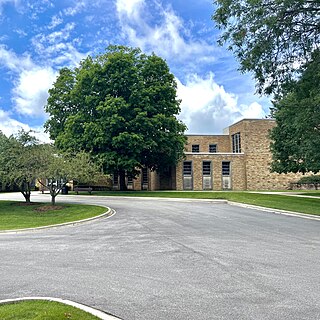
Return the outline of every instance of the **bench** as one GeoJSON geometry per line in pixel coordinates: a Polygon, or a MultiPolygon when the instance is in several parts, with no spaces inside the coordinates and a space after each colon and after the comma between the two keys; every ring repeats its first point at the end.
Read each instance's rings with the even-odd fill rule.
{"type": "Polygon", "coordinates": [[[88,191],[90,195],[92,194],[92,190],[94,190],[90,187],[74,187],[74,191],[78,194],[80,193],[78,192],[84,191],[88,191]]]}

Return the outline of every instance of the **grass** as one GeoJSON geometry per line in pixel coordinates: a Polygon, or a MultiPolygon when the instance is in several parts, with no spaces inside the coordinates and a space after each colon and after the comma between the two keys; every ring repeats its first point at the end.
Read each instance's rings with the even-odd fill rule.
{"type": "Polygon", "coordinates": [[[56,302],[50,301],[34,300],[32,301],[26,301],[14,303],[0,305],[0,319],[3,320],[65,320],[69,319],[86,320],[96,320],[100,318],[94,316],[77,308],[56,302]]]}
{"type": "Polygon", "coordinates": [[[107,210],[105,207],[97,206],[73,204],[60,204],[54,207],[43,203],[31,203],[31,205],[25,205],[25,203],[8,201],[0,201],[0,230],[12,230],[25,228],[38,227],[63,223],[75,221],[93,217],[103,213],[107,210]]]}
{"type": "Polygon", "coordinates": [[[316,197],[320,197],[320,191],[307,191],[309,192],[304,192],[298,194],[300,195],[304,195],[316,197]]]}
{"type": "Polygon", "coordinates": [[[231,201],[254,205],[277,209],[285,210],[316,215],[320,215],[320,199],[314,198],[304,198],[273,194],[263,194],[247,192],[232,192],[224,191],[220,192],[194,191],[190,192],[186,191],[129,191],[125,192],[115,191],[95,192],[95,195],[108,196],[118,196],[141,197],[150,197],[173,198],[209,199],[223,199],[231,201]]]}

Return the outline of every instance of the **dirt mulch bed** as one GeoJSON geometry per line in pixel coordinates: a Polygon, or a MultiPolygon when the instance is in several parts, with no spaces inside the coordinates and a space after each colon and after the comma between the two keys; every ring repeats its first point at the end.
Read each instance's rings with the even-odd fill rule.
{"type": "Polygon", "coordinates": [[[45,205],[34,209],[34,211],[40,212],[55,211],[64,209],[66,207],[60,206],[54,205],[56,206],[49,205],[45,205]]]}

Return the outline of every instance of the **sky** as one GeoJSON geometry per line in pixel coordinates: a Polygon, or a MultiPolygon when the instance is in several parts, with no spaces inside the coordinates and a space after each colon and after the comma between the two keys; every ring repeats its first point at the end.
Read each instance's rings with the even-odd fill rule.
{"type": "Polygon", "coordinates": [[[102,54],[106,47],[111,44],[138,47],[148,54],[153,52],[166,60],[177,81],[177,95],[181,101],[181,112],[178,117],[187,125],[189,134],[221,134],[224,128],[244,118],[263,118],[269,114],[270,98],[255,95],[255,84],[250,74],[242,74],[237,71],[238,65],[231,52],[217,45],[217,40],[220,33],[211,18],[214,11],[213,0],[41,0],[0,0],[0,130],[7,135],[13,134],[22,128],[36,131],[37,137],[44,141],[48,141],[48,134],[44,133],[43,125],[49,116],[44,110],[48,93],[62,67],[75,68],[84,57],[102,54]]]}

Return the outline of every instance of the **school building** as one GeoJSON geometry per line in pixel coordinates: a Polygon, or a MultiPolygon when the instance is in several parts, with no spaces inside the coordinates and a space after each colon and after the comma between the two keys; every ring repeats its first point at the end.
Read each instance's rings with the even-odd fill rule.
{"type": "MultiPolygon", "coordinates": [[[[270,165],[272,158],[270,147],[269,131],[276,125],[275,120],[271,119],[243,119],[225,129],[222,135],[187,135],[187,142],[185,150],[185,158],[175,167],[168,168],[160,173],[144,169],[141,170],[141,174],[135,179],[127,178],[127,189],[138,190],[255,190],[274,190],[287,189],[291,183],[296,181],[302,176],[299,174],[279,174],[270,172],[270,165]]],[[[113,176],[113,188],[118,190],[118,177],[113,176]]]]}

